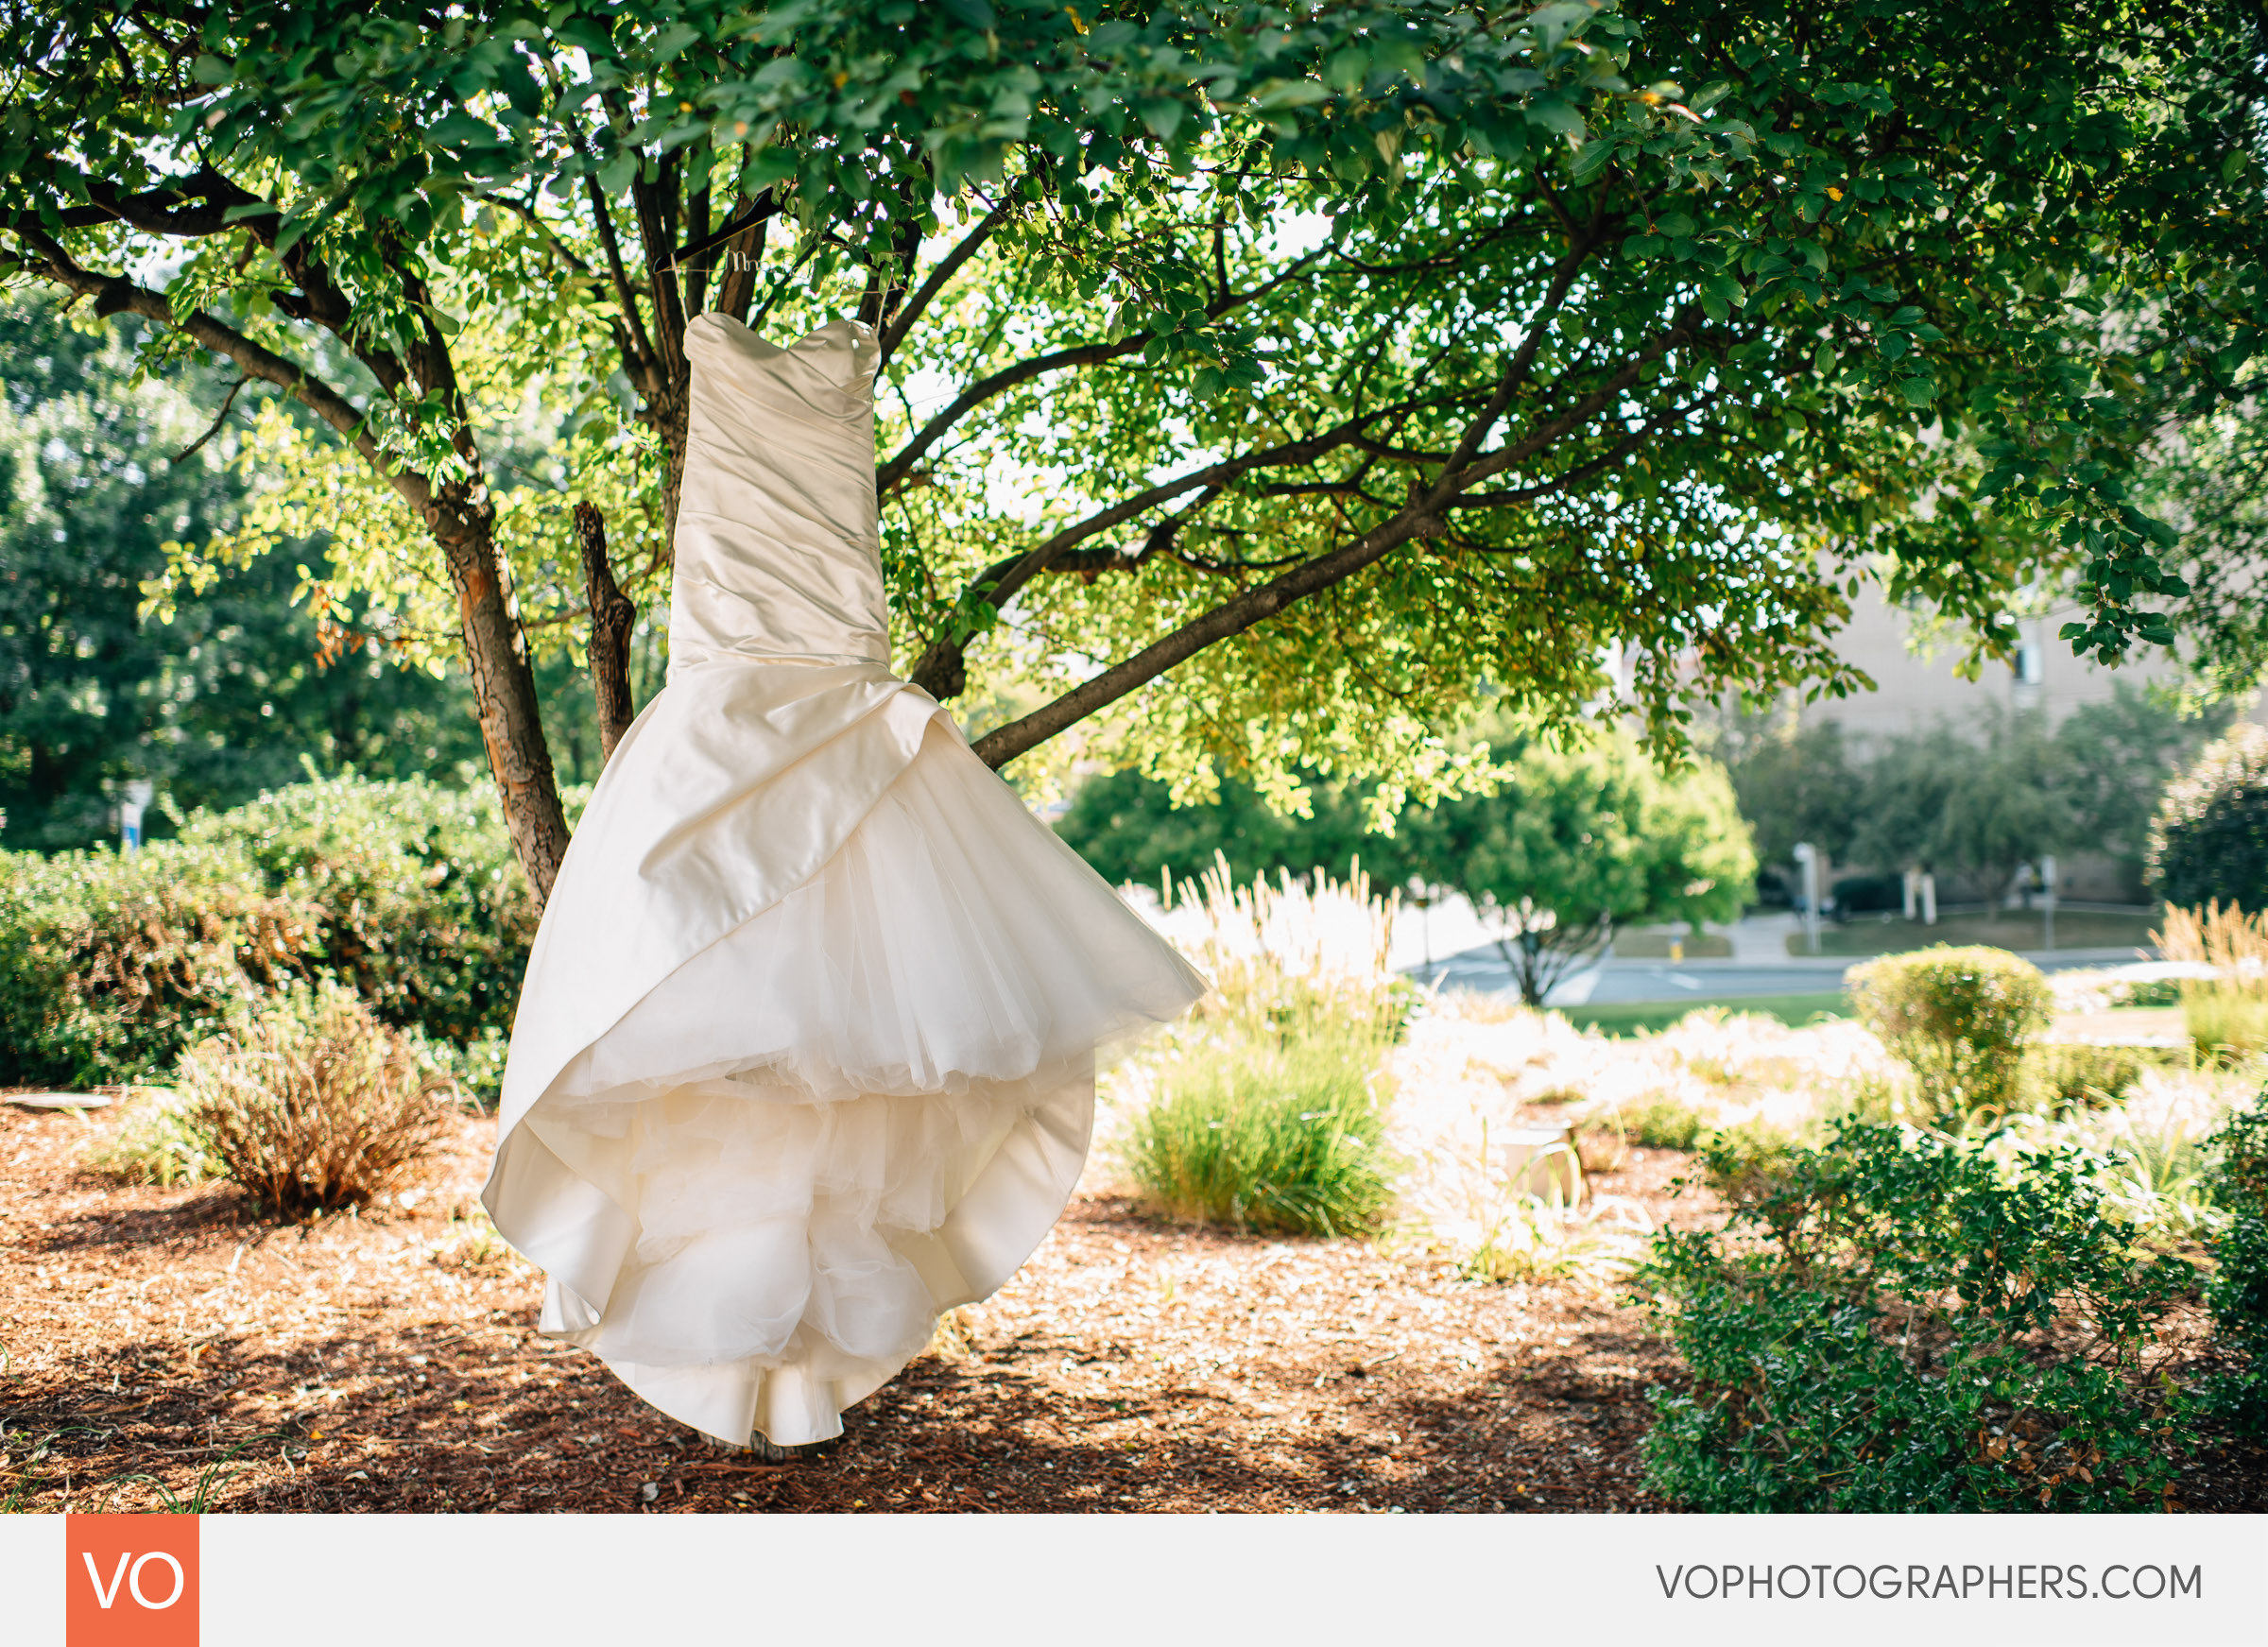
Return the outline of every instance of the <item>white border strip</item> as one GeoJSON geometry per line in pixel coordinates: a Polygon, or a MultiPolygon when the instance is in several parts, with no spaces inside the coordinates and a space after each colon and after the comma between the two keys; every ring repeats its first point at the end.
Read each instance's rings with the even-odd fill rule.
{"type": "MultiPolygon", "coordinates": [[[[983,1642],[988,1647],[1105,1647],[1305,1639],[1326,1644],[1524,1640],[1548,1631],[1586,1641],[1958,1647],[2052,1641],[2058,1647],[2268,1643],[2268,1517],[1980,1518],[1239,1517],[468,1517],[210,1516],[201,1523],[203,1640],[211,1647],[311,1631],[328,1647],[400,1647],[403,1640],[541,1640],[553,1647],[696,1638],[708,1641],[983,1642]]],[[[9,1647],[63,1647],[63,1526],[60,1517],[0,1520],[0,1585],[9,1647]]]]}

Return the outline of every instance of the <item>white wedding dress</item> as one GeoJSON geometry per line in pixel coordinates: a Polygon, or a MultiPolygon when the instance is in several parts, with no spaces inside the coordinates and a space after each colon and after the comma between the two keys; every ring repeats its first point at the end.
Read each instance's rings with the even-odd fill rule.
{"type": "Polygon", "coordinates": [[[981,763],[934,699],[890,674],[873,477],[873,333],[838,320],[781,350],[719,316],[688,327],[693,393],[666,680],[608,763],[567,853],[531,954],[505,1078],[499,1148],[482,1198],[503,1236],[548,1274],[540,1330],[590,1349],[654,1407],[726,1442],[807,1443],[840,1433],[840,1411],[886,1381],[927,1343],[940,1311],[986,1296],[1013,1274],[1058,1216],[1082,1167],[1091,1131],[1097,1043],[1183,1010],[1205,982],[981,763]]]}

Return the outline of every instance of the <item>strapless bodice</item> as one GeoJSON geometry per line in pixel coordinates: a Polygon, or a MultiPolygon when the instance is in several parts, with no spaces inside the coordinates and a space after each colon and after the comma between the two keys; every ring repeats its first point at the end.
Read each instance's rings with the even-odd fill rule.
{"type": "Polygon", "coordinates": [[[769,344],[729,317],[706,313],[687,326],[685,344],[692,368],[688,455],[679,513],[670,635],[670,674],[723,657],[888,664],[890,657],[874,486],[872,379],[879,352],[874,332],[854,320],[834,320],[784,348],[769,344]]]}

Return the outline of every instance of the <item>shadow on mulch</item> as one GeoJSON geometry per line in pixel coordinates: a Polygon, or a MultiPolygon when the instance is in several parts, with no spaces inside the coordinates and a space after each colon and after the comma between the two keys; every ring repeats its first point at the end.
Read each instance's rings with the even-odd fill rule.
{"type": "MultiPolygon", "coordinates": [[[[268,1230],[290,1227],[261,1218],[253,1202],[232,1186],[199,1186],[193,1199],[173,1206],[141,1207],[81,1215],[58,1222],[43,1232],[43,1247],[54,1250],[128,1246],[167,1246],[181,1244],[216,1228],[268,1230]]],[[[108,1181],[90,1174],[80,1175],[79,1188],[109,1188],[108,1181]]]]}
{"type": "MultiPolygon", "coordinates": [[[[291,1511],[1329,1511],[1661,1510],[1638,1471],[1648,1388],[1680,1381],[1677,1360],[1612,1293],[1560,1284],[1485,1287],[1364,1243],[1279,1241],[1163,1225],[1112,1195],[1084,1195],[1002,1295],[961,1314],[962,1332],[846,1415],[846,1435],[826,1452],[774,1466],[715,1444],[644,1405],[593,1358],[532,1333],[540,1282],[531,1269],[482,1244],[469,1211],[485,1160],[485,1124],[470,1117],[434,1169],[429,1200],[294,1226],[261,1221],[232,1191],[125,1189],[75,1170],[86,1136],[47,1121],[0,1123],[0,1500],[21,1509],[144,1509],[199,1497],[208,1508],[291,1511]]],[[[2230,1448],[2193,1469],[2181,1497],[2193,1509],[2268,1508],[2268,1471],[2259,1450],[2230,1448]]]]}

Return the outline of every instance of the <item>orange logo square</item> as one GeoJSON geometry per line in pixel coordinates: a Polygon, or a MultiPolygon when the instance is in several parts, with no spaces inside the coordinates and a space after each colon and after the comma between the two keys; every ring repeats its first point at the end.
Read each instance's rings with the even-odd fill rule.
{"type": "Polygon", "coordinates": [[[198,1647],[200,1616],[198,1579],[199,1518],[194,1515],[71,1515],[65,1516],[66,1647],[198,1647]]]}

